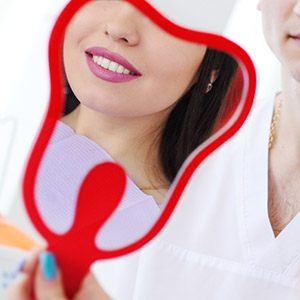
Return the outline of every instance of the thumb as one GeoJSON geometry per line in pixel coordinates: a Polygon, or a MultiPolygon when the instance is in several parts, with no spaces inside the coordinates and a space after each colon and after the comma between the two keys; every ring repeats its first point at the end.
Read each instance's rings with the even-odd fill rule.
{"type": "Polygon", "coordinates": [[[60,300],[67,300],[64,290],[62,281],[62,277],[60,272],[57,266],[55,256],[50,252],[43,252],[39,258],[39,264],[35,280],[35,294],[36,300],[53,300],[51,299],[60,300]]]}

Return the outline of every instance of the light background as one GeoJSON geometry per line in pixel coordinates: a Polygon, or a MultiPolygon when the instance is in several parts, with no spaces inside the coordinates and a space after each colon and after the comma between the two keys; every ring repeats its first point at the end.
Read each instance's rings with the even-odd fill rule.
{"type": "MultiPolygon", "coordinates": [[[[68,0],[0,0],[0,35],[1,39],[0,58],[0,82],[1,86],[0,109],[0,213],[7,215],[13,222],[32,233],[31,227],[24,218],[21,196],[21,181],[24,165],[47,106],[49,94],[48,61],[47,50],[49,34],[57,16],[68,0]]],[[[274,57],[265,44],[261,30],[260,15],[256,8],[257,0],[184,0],[173,1],[151,0],[150,2],[172,20],[181,25],[189,26],[194,29],[205,30],[223,34],[243,47],[251,56],[257,69],[258,77],[258,87],[256,97],[258,99],[274,93],[280,89],[279,80],[279,65],[274,57]]]]}

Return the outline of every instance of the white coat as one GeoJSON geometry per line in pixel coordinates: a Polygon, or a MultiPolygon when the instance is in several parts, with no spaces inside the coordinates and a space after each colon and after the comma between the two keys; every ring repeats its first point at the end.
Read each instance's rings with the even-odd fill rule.
{"type": "Polygon", "coordinates": [[[171,218],[161,233],[143,249],[133,254],[114,260],[97,263],[94,269],[103,288],[116,300],[177,300],[192,300],[196,299],[211,300],[289,300],[300,299],[300,215],[296,216],[282,232],[275,239],[268,217],[268,143],[273,107],[273,98],[255,102],[251,115],[242,128],[235,136],[207,158],[193,176],[171,218]]]}

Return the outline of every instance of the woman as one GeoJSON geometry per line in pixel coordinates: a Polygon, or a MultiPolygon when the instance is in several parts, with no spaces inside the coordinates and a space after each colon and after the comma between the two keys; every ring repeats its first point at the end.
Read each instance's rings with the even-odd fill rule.
{"type": "Polygon", "coordinates": [[[130,244],[146,234],[160,215],[160,209],[167,191],[182,164],[191,152],[210,136],[224,117],[224,113],[231,103],[225,99],[237,65],[234,59],[223,53],[210,49],[203,45],[184,41],[167,34],[130,5],[121,1],[95,1],[88,4],[77,13],[68,26],[64,42],[63,57],[67,90],[65,115],[58,123],[40,167],[35,189],[37,202],[41,215],[49,228],[57,233],[66,232],[72,223],[79,187],[92,167],[104,161],[115,161],[122,165],[128,174],[126,191],[121,204],[97,236],[97,244],[103,249],[115,249],[130,244]]]}
{"type": "MultiPolygon", "coordinates": [[[[190,43],[174,38],[160,29],[133,8],[127,12],[129,4],[101,1],[97,3],[91,3],[78,13],[69,26],[64,45],[64,62],[67,81],[70,85],[68,89],[65,116],[61,120],[71,126],[76,132],[88,136],[102,146],[114,159],[122,164],[130,176],[142,190],[147,190],[161,202],[163,197],[156,190],[165,191],[175,177],[181,165],[190,153],[211,134],[222,112],[225,97],[231,80],[236,70],[236,63],[232,58],[225,54],[209,49],[204,45],[190,43]],[[84,50],[90,61],[102,55],[122,62],[126,57],[133,64],[132,69],[136,74],[125,79],[112,78],[93,69],[93,63],[89,63],[94,74],[86,74],[86,66],[74,65],[74,61],[79,61],[84,50]],[[90,30],[90,36],[85,36],[86,41],[81,41],[86,30],[90,30]],[[114,14],[120,15],[120,19],[109,21],[114,14]],[[105,115],[106,119],[99,122],[99,114],[105,115]],[[102,12],[107,6],[110,11],[105,16],[102,12]],[[103,45],[94,50],[90,45],[103,45]],[[128,21],[123,20],[128,13],[128,21]],[[82,68],[82,73],[78,73],[78,68],[82,68]],[[78,32],[78,28],[82,28],[82,33],[78,32]],[[91,13],[94,8],[98,13],[91,13]],[[114,124],[118,121],[118,129],[114,124]],[[82,48],[79,54],[78,46],[82,48]],[[117,58],[121,54],[125,57],[117,58]],[[103,133],[103,126],[107,132],[103,133]],[[90,88],[86,87],[89,81],[90,88]],[[94,15],[94,20],[89,17],[94,15]],[[100,127],[95,129],[95,124],[100,127]],[[93,26],[93,31],[89,28],[93,26]],[[92,118],[97,118],[95,122],[92,118]],[[101,18],[102,22],[97,21],[101,18]]],[[[111,68],[118,67],[112,64],[111,68]]]]}
{"type": "MultiPolygon", "coordinates": [[[[190,153],[212,134],[221,119],[225,110],[223,103],[236,68],[236,62],[225,54],[209,49],[205,46],[184,41],[173,37],[155,26],[139,12],[127,3],[122,1],[93,1],[84,6],[73,18],[67,29],[64,42],[64,64],[67,81],[80,103],[73,111],[65,115],[58,124],[59,133],[67,131],[72,135],[83,136],[94,142],[124,167],[129,177],[140,190],[152,196],[158,203],[162,202],[165,193],[180,167],[190,153]]],[[[29,267],[25,266],[19,289],[15,288],[11,289],[12,297],[22,298],[30,290],[35,269],[36,263],[29,263],[29,267]]],[[[53,270],[54,262],[52,255],[46,254],[41,257],[42,270],[46,278],[58,278],[53,270]]],[[[37,298],[44,297],[47,292],[39,286],[44,284],[38,271],[37,276],[37,298]]]]}

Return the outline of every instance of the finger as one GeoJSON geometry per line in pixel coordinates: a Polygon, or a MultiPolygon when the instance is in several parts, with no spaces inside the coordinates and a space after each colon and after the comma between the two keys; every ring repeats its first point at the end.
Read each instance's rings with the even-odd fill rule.
{"type": "Polygon", "coordinates": [[[22,268],[21,267],[21,272],[25,273],[29,275],[33,275],[33,274],[37,268],[38,263],[38,259],[40,254],[42,251],[42,249],[33,249],[28,257],[28,258],[25,262],[22,268]]]}
{"type": "Polygon", "coordinates": [[[39,257],[39,264],[36,275],[34,287],[35,287],[35,295],[37,300],[53,300],[51,299],[60,300],[67,300],[64,291],[63,287],[62,278],[57,266],[55,256],[50,252],[43,252],[39,257]]]}
{"type": "Polygon", "coordinates": [[[6,293],[6,298],[4,299],[11,300],[28,300],[30,299],[31,289],[30,278],[27,274],[23,273],[19,273],[16,278],[14,282],[11,284],[6,293]]]}
{"type": "Polygon", "coordinates": [[[79,290],[75,296],[74,300],[84,300],[88,299],[91,300],[111,300],[111,299],[101,286],[94,276],[91,272],[89,272],[84,279],[81,286],[79,290]]]}
{"type": "Polygon", "coordinates": [[[40,250],[36,249],[31,252],[26,260],[21,264],[19,268],[17,277],[7,290],[7,294],[6,298],[10,300],[25,300],[30,299],[31,291],[32,293],[34,276],[37,267],[38,257],[40,250]]]}

